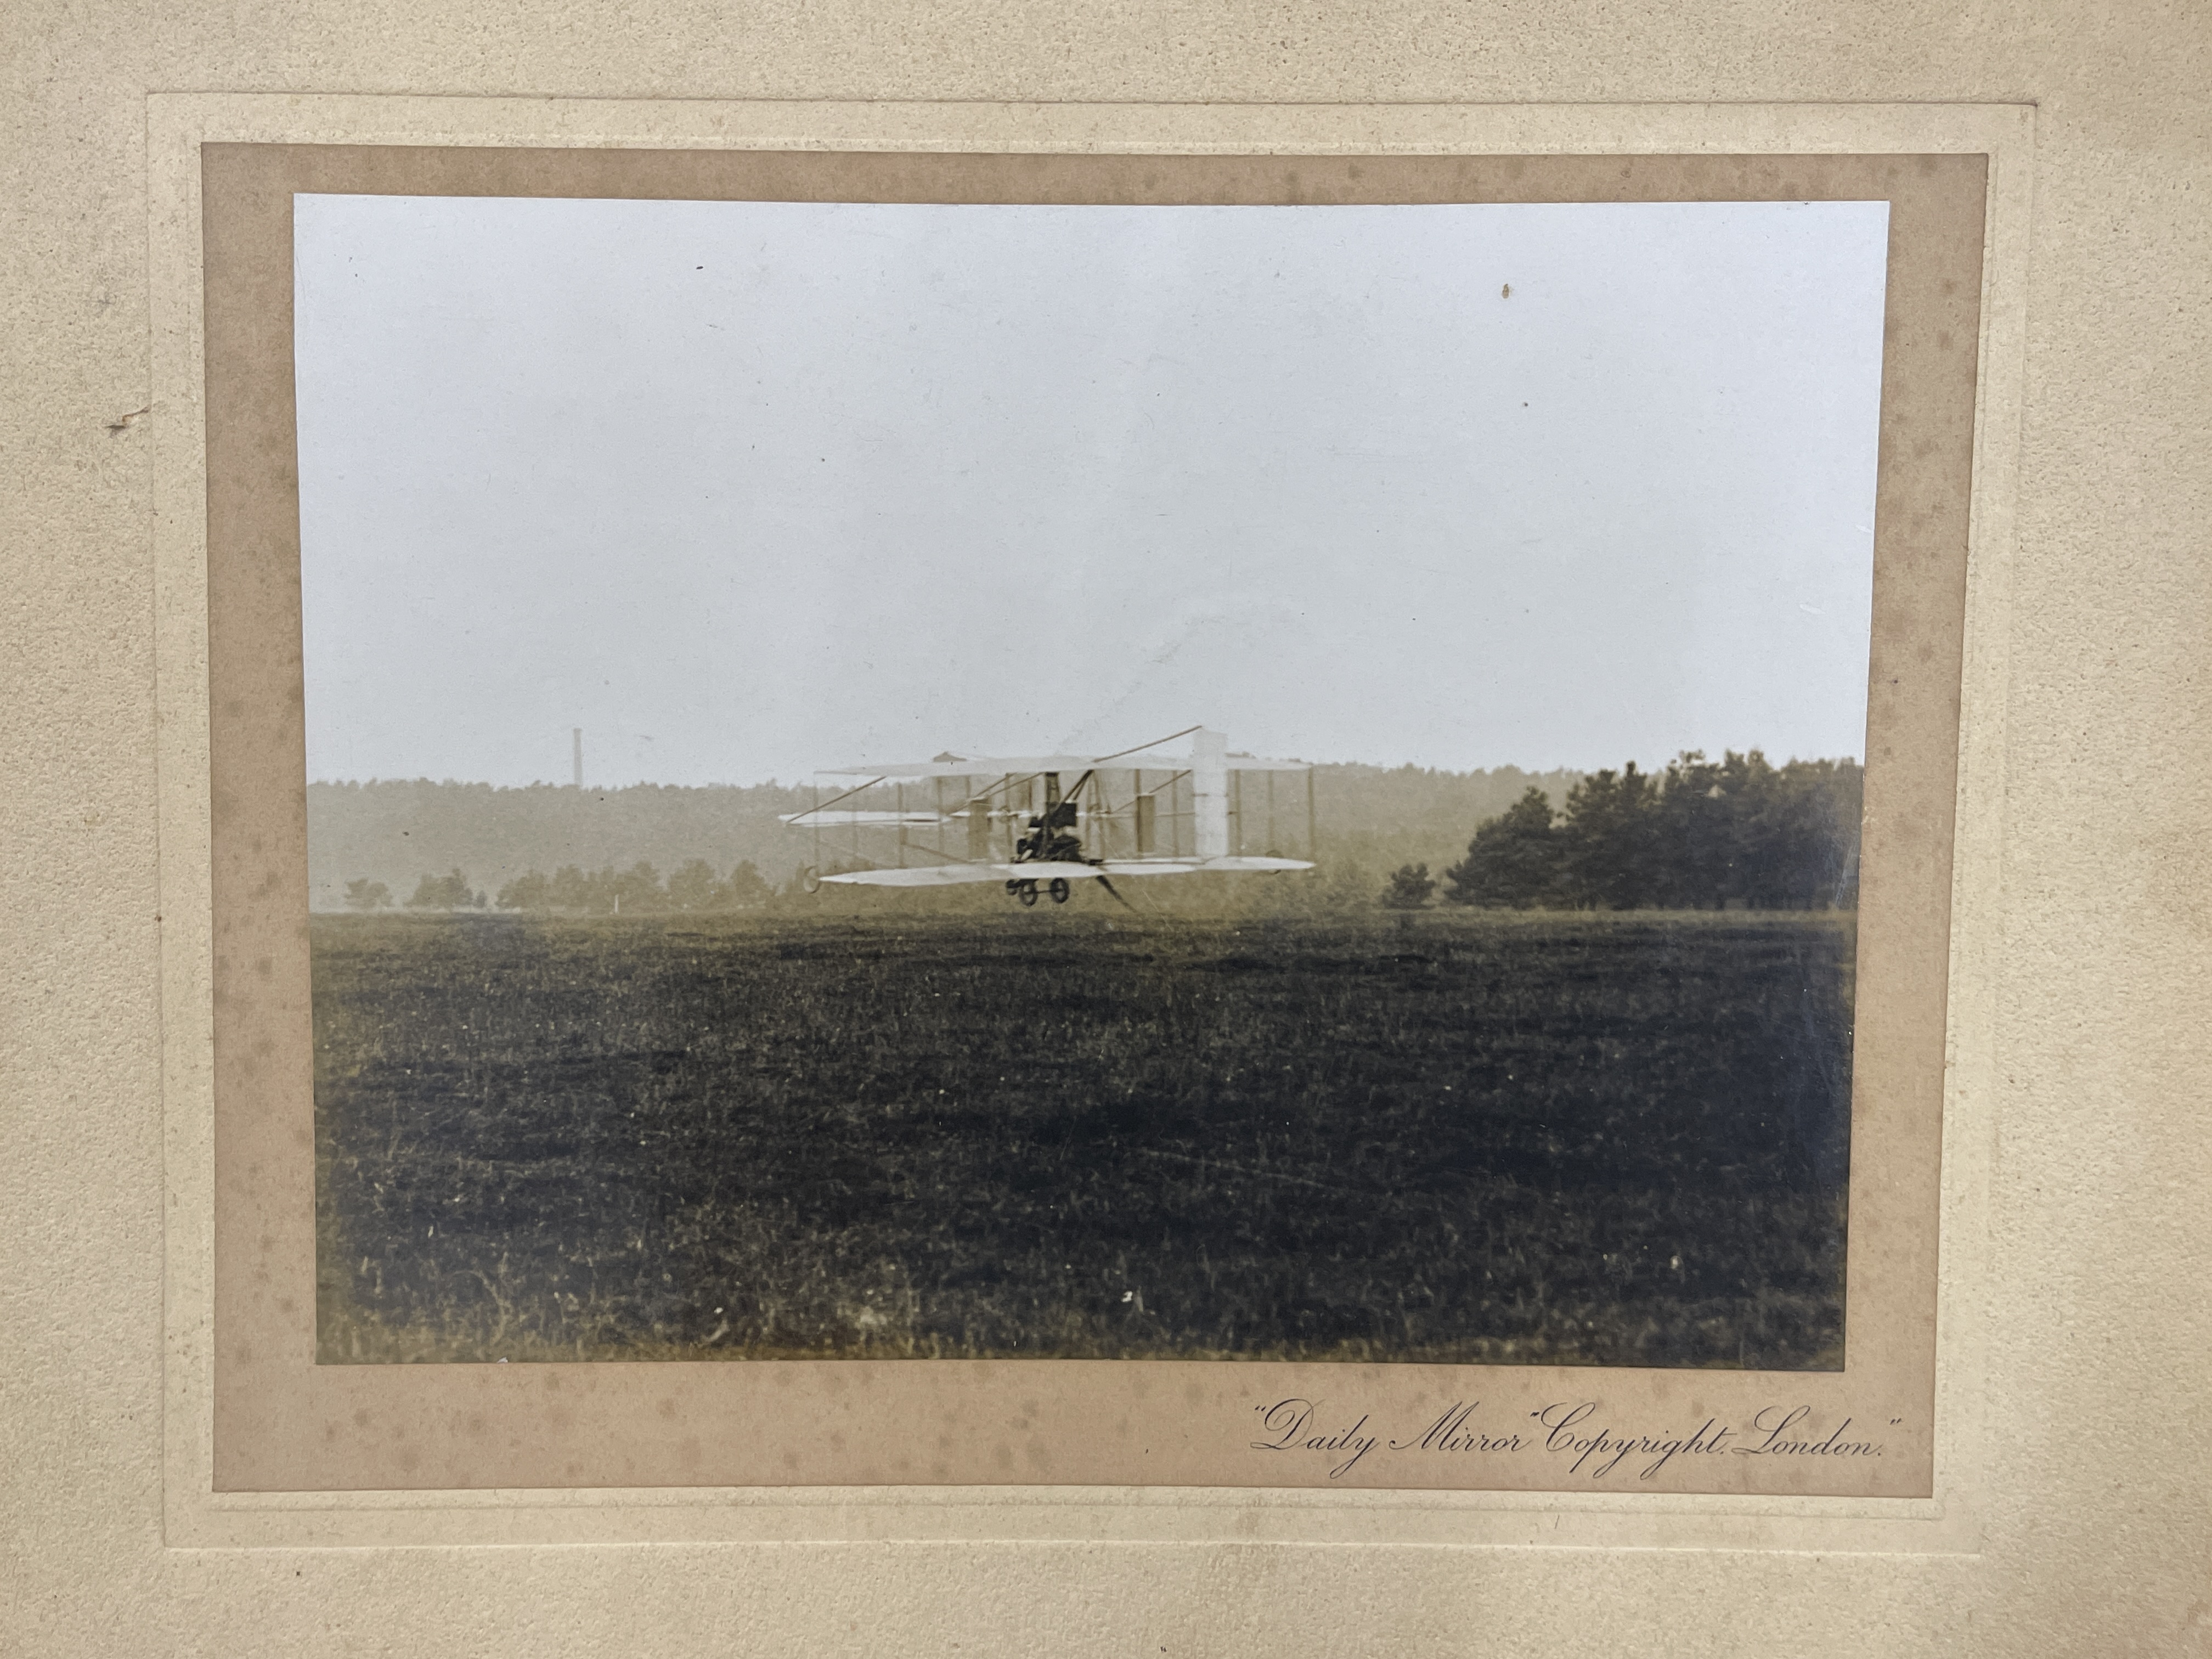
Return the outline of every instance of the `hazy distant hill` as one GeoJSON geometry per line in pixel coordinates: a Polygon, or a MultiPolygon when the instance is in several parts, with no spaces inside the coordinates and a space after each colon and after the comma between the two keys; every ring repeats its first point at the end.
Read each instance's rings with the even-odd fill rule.
{"type": "MultiPolygon", "coordinates": [[[[1481,821],[1506,811],[1530,786],[1544,790],[1557,808],[1584,774],[1565,769],[1535,774],[1511,767],[1460,773],[1406,766],[1392,769],[1357,764],[1317,767],[1314,784],[1321,854],[1324,860],[1357,865],[1378,884],[1386,872],[1407,863],[1426,863],[1433,874],[1463,856],[1474,830],[1481,821]]],[[[1287,798],[1302,794],[1292,779],[1284,779],[1279,787],[1287,798]]]]}
{"type": "MultiPolygon", "coordinates": [[[[639,786],[606,790],[547,785],[517,787],[419,780],[310,784],[307,788],[311,908],[341,909],[345,884],[358,878],[383,882],[403,902],[422,876],[459,869],[487,896],[526,872],[653,864],[663,877],[696,858],[722,872],[745,860],[780,885],[807,859],[806,839],[779,823],[777,814],[804,811],[815,799],[811,787],[639,786]]],[[[1557,806],[1582,775],[1564,770],[1535,775],[1511,768],[1462,773],[1335,764],[1317,769],[1314,789],[1322,857],[1380,874],[1410,860],[1439,870],[1462,855],[1478,822],[1505,811],[1531,784],[1547,791],[1557,806]]],[[[1305,790],[1296,779],[1279,781],[1282,850],[1303,852],[1305,790]]],[[[1246,802],[1258,834],[1259,802],[1246,802]]]]}
{"type": "Polygon", "coordinates": [[[546,785],[507,788],[480,784],[418,780],[308,785],[310,908],[341,909],[345,883],[362,877],[387,884],[396,900],[404,900],[421,876],[461,869],[472,886],[492,896],[507,882],[534,868],[550,873],[568,864],[590,870],[650,861],[665,876],[691,859],[704,859],[720,872],[749,859],[773,880],[784,880],[804,859],[802,841],[778,821],[776,814],[805,810],[814,792],[777,786],[684,787],[645,786],[605,790],[546,785]]]}

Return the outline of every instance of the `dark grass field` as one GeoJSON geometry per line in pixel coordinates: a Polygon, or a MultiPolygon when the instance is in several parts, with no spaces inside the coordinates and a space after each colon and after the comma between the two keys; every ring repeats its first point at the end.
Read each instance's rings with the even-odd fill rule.
{"type": "Polygon", "coordinates": [[[1173,1357],[1832,1368],[1840,1364],[1853,920],[1836,915],[1369,915],[1345,920],[1211,921],[1007,907],[1004,914],[563,921],[429,917],[313,920],[322,1358],[330,1361],[790,1357],[1173,1357]]]}

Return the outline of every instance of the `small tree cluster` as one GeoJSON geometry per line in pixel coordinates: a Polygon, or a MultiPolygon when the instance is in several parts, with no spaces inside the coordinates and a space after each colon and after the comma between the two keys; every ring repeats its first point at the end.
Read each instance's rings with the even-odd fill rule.
{"type": "Polygon", "coordinates": [[[391,907],[392,901],[391,890],[386,884],[362,878],[349,881],[346,886],[344,902],[349,909],[366,912],[391,907]]]}
{"type": "Polygon", "coordinates": [[[1384,908],[1404,910],[1417,910],[1425,907],[1437,884],[1429,874],[1427,864],[1403,865],[1390,876],[1381,902],[1384,908]]]}
{"type": "Polygon", "coordinates": [[[664,883],[653,865],[642,860],[624,872],[609,866],[590,873],[574,866],[562,866],[550,877],[535,869],[502,886],[497,898],[498,908],[509,910],[596,915],[717,912],[748,908],[765,902],[774,895],[751,861],[740,861],[723,877],[707,860],[694,859],[673,872],[664,883]]]}
{"type": "Polygon", "coordinates": [[[1846,908],[1856,904],[1863,772],[1852,761],[1793,762],[1777,769],[1754,750],[1711,763],[1698,751],[1685,752],[1656,777],[1633,765],[1593,774],[1575,787],[1557,815],[1545,793],[1531,787],[1509,811],[1480,824],[1463,861],[1445,871],[1449,902],[1491,908],[1846,908]]]}
{"type": "Polygon", "coordinates": [[[406,904],[407,908],[419,909],[452,909],[484,907],[484,895],[472,890],[465,874],[457,868],[442,877],[423,874],[406,904]]]}

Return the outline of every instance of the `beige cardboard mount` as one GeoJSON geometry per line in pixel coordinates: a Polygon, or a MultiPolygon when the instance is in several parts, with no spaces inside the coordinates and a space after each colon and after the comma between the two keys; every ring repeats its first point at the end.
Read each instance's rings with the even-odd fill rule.
{"type": "Polygon", "coordinates": [[[374,1541],[741,1536],[1189,1536],[1789,1544],[1796,1547],[1963,1548],[1973,1525],[1954,1488],[1973,1455],[1974,1323],[1956,1292],[1976,1265],[1938,1247],[1972,1232],[1981,1203],[1985,970],[1973,930],[1993,901],[1985,820],[2002,704],[1986,621],[2005,599],[2001,574],[2017,396],[2017,262],[2025,220],[2027,118],[2018,109],[1468,110],[658,105],[183,96],[155,100],[153,185],[157,402],[203,417],[163,423],[156,507],[163,744],[164,1055],[170,1183],[167,1514],[178,1542],[374,1541]],[[316,1364],[296,474],[292,434],[290,198],[299,191],[953,202],[1439,202],[1885,199],[1890,209],[1844,1369],[1827,1373],[1183,1362],[748,1362],[437,1366],[316,1364]],[[1473,1401],[1469,1428],[1528,1443],[1510,1452],[1420,1443],[1430,1423],[1473,1401]],[[1270,1407],[1308,1401],[1313,1445],[1266,1446],[1270,1407]],[[1589,1406],[1562,1438],[1545,1410],[1589,1406]],[[1342,1468],[1360,1433],[1377,1449],[1342,1468]]]}

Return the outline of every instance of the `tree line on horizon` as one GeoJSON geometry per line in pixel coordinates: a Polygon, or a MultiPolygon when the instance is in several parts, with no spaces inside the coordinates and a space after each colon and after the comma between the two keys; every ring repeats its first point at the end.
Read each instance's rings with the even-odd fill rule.
{"type": "MultiPolygon", "coordinates": [[[[1572,778],[1561,806],[1525,772],[1518,799],[1479,820],[1463,858],[1432,878],[1429,863],[1407,860],[1388,876],[1378,902],[1387,909],[1421,909],[1439,896],[1444,903],[1490,909],[1850,908],[1856,905],[1863,769],[1852,759],[1791,761],[1777,768],[1757,749],[1709,761],[1701,751],[1685,751],[1656,775],[1626,765],[1572,778]]],[[[738,859],[724,875],[706,858],[689,857],[665,881],[650,860],[595,868],[564,862],[550,876],[536,866],[500,885],[495,898],[473,887],[461,869],[421,877],[404,908],[419,911],[483,910],[590,915],[738,911],[769,904],[780,895],[751,859],[738,859]]],[[[1392,867],[1372,860],[1388,841],[1365,831],[1324,835],[1320,887],[1308,900],[1327,910],[1376,903],[1375,882],[1392,867]]],[[[1370,793],[1419,798],[1426,812],[1441,814],[1445,793],[1468,781],[1411,769],[1371,769],[1363,789],[1346,789],[1349,778],[1334,779],[1343,811],[1370,793]]],[[[392,908],[394,896],[384,882],[360,877],[344,884],[344,904],[358,912],[392,908]]]]}
{"type": "MultiPolygon", "coordinates": [[[[589,872],[574,865],[564,866],[550,876],[535,868],[502,885],[489,908],[484,892],[473,890],[465,872],[456,868],[445,876],[422,875],[404,908],[423,911],[495,908],[505,911],[588,915],[724,912],[757,907],[775,896],[775,890],[750,860],[740,860],[724,876],[705,860],[694,858],[663,880],[651,862],[641,860],[623,871],[610,866],[589,872]]],[[[392,894],[386,884],[362,878],[347,883],[344,902],[350,909],[367,912],[392,907],[392,894]]]]}
{"type": "MultiPolygon", "coordinates": [[[[1634,763],[1592,774],[1576,784],[1557,811],[1545,792],[1532,786],[1510,809],[1479,824],[1463,860],[1444,870],[1442,897],[1447,903],[1488,908],[1574,908],[1793,909],[1856,908],[1863,770],[1852,760],[1792,761],[1777,768],[1754,750],[1710,762],[1701,751],[1685,751],[1657,775],[1641,772],[1634,763]]],[[[1439,885],[1424,865],[1407,865],[1392,874],[1381,902],[1392,909],[1423,908],[1439,885]]]]}
{"type": "MultiPolygon", "coordinates": [[[[423,872],[466,871],[488,899],[527,872],[628,870],[643,859],[665,875],[698,858],[722,872],[748,860],[781,886],[800,863],[829,863],[779,816],[805,810],[817,800],[812,789],[778,786],[648,786],[603,789],[417,781],[313,782],[307,787],[309,880],[316,905],[343,908],[349,879],[386,883],[387,904],[401,908],[423,872]]],[[[1505,767],[1470,773],[1343,763],[1318,766],[1314,776],[1322,864],[1341,875],[1352,903],[1368,906],[1390,870],[1407,861],[1450,862],[1475,824],[1509,808],[1532,785],[1559,801],[1583,774],[1505,767]]],[[[1279,781],[1271,816],[1265,783],[1246,782],[1243,804],[1248,851],[1267,846],[1304,857],[1305,790],[1279,781]]]]}

